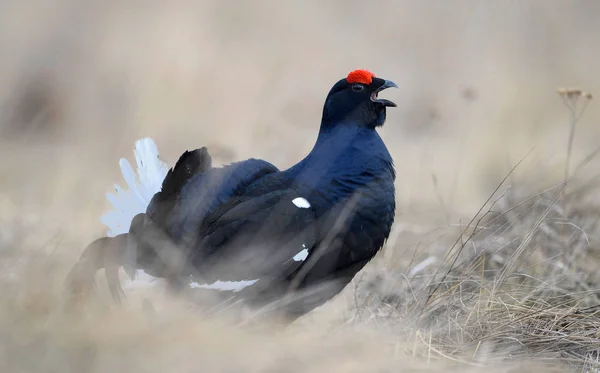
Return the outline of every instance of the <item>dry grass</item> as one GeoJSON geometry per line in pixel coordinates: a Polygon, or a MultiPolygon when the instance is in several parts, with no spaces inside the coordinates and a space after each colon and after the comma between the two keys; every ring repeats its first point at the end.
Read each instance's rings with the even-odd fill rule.
{"type": "Polygon", "coordinates": [[[570,83],[600,93],[600,76],[596,70],[598,36],[597,1],[560,2],[374,1],[366,13],[363,1],[266,1],[232,4],[220,1],[153,3],[88,2],[36,0],[0,2],[0,267],[0,370],[8,372],[102,372],[106,371],[237,372],[458,371],[462,372],[599,371],[599,316],[600,210],[598,148],[600,109],[592,100],[581,120],[577,110],[566,111],[554,88],[570,83]],[[187,301],[139,289],[122,308],[111,305],[104,286],[83,311],[64,309],[63,278],[86,244],[105,232],[97,218],[109,207],[103,195],[120,179],[117,158],[130,155],[133,142],[141,136],[154,136],[165,160],[172,164],[182,150],[207,144],[219,164],[252,156],[266,158],[283,167],[298,161],[313,145],[324,96],[335,80],[355,67],[366,67],[398,83],[403,89],[388,94],[400,106],[391,113],[382,133],[398,165],[398,211],[394,232],[384,251],[334,300],[286,328],[271,320],[240,324],[234,312],[205,315],[187,301]],[[497,184],[520,159],[524,159],[502,184],[497,184]]]}
{"type": "Polygon", "coordinates": [[[408,278],[395,271],[379,272],[366,286],[363,299],[355,304],[365,305],[367,312],[357,307],[367,319],[382,319],[392,323],[406,324],[406,317],[410,320],[408,330],[419,335],[428,345],[432,345],[436,355],[452,360],[465,358],[474,362],[514,361],[526,358],[569,365],[578,370],[599,369],[600,310],[597,285],[599,281],[595,268],[597,261],[598,232],[596,223],[598,194],[597,187],[588,182],[565,195],[563,183],[542,192],[523,196],[524,188],[504,191],[499,197],[491,199],[489,206],[475,219],[478,223],[465,228],[464,233],[449,252],[445,265],[431,267],[419,276],[408,278]],[[560,207],[563,199],[570,200],[566,211],[560,207]]]}

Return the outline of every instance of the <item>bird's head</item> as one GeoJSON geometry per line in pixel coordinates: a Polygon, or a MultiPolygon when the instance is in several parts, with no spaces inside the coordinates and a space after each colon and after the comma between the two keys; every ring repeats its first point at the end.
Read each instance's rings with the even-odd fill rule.
{"type": "Polygon", "coordinates": [[[384,99],[378,97],[378,94],[385,89],[393,87],[399,88],[393,81],[378,78],[372,73],[366,70],[355,70],[350,72],[346,78],[342,79],[335,84],[330,91],[326,99],[323,111],[322,125],[329,126],[340,124],[350,124],[362,126],[370,128],[375,128],[384,124],[386,117],[386,107],[394,107],[397,105],[391,101],[384,99]]]}

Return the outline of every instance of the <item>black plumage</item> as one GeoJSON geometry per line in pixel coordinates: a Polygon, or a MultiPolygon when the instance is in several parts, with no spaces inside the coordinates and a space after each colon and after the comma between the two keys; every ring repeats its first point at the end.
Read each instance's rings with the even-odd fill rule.
{"type": "Polygon", "coordinates": [[[392,158],[375,128],[384,125],[387,107],[394,106],[393,102],[376,97],[380,91],[397,85],[359,69],[335,84],[326,98],[319,134],[312,150],[303,160],[287,170],[282,170],[263,160],[253,159],[213,168],[206,148],[184,153],[164,179],[161,191],[155,195],[144,214],[139,214],[132,222],[123,258],[125,267],[143,269],[155,276],[167,279],[174,289],[181,289],[193,281],[203,285],[225,280],[240,284],[239,289],[221,292],[227,297],[233,296],[255,306],[282,303],[276,307],[293,319],[334,297],[380,250],[389,236],[395,213],[395,172],[392,158]]]}

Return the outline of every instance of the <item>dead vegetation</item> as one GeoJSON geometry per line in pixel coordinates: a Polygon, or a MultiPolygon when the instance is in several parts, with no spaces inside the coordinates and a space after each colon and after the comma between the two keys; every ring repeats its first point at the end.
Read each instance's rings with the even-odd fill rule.
{"type": "Polygon", "coordinates": [[[445,265],[428,267],[423,273],[411,278],[390,271],[378,274],[364,284],[360,303],[364,308],[356,320],[405,324],[410,319],[408,331],[414,333],[440,358],[462,360],[474,363],[528,359],[567,365],[578,371],[597,371],[600,341],[600,302],[598,290],[599,279],[594,267],[600,241],[596,224],[597,207],[589,203],[591,193],[597,196],[598,188],[582,187],[566,194],[562,184],[528,196],[523,188],[513,187],[502,192],[499,198],[492,200],[476,225],[465,230],[465,234],[457,241],[455,254],[451,250],[445,265]],[[566,212],[560,206],[564,197],[571,201],[566,212]]]}

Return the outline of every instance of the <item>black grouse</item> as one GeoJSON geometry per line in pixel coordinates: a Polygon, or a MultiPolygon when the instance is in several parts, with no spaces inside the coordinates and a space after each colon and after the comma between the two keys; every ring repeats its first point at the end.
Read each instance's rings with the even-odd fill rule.
{"type": "Polygon", "coordinates": [[[270,306],[294,319],[322,304],[339,293],[382,247],[389,236],[395,213],[395,172],[392,158],[376,129],[385,123],[387,107],[397,106],[392,102],[378,97],[380,91],[397,85],[391,81],[378,78],[368,70],[354,70],[332,87],[325,101],[319,133],[314,147],[306,157],[286,171],[264,160],[252,159],[214,168],[207,148],[184,152],[171,170],[160,162],[156,147],[151,139],[138,140],[136,155],[142,186],[134,190],[135,174],[127,162],[121,159],[121,167],[131,190],[126,192],[116,186],[121,198],[109,197],[118,210],[104,216],[103,221],[111,228],[113,237],[104,237],[90,244],[70,274],[70,283],[86,287],[96,269],[106,268],[107,279],[114,296],[119,300],[123,293],[118,280],[118,268],[122,266],[132,278],[139,269],[152,276],[165,279],[175,291],[191,287],[212,289],[228,299],[239,299],[254,307],[270,306]],[[130,212],[125,222],[119,221],[118,213],[130,212]]]}

